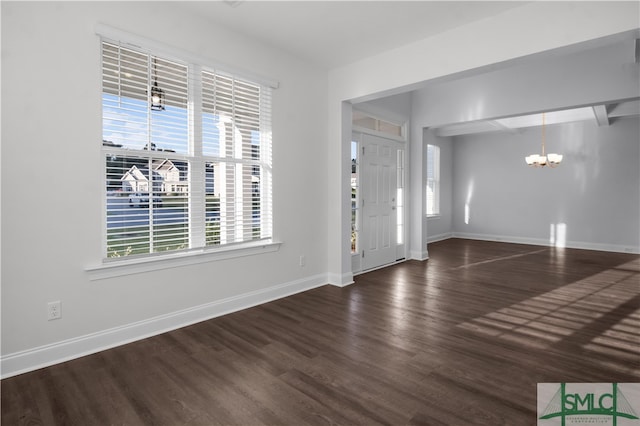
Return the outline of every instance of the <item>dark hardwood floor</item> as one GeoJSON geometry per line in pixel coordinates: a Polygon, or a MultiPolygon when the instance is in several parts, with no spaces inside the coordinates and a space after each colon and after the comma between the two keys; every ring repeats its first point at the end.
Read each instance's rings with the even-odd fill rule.
{"type": "Polygon", "coordinates": [[[1,381],[2,425],[91,425],[254,425],[411,424],[446,425],[536,425],[536,387],[539,382],[640,382],[640,256],[625,254],[453,239],[430,245],[428,262],[410,261],[356,277],[356,284],[343,288],[327,286],[62,364],[1,381]]]}

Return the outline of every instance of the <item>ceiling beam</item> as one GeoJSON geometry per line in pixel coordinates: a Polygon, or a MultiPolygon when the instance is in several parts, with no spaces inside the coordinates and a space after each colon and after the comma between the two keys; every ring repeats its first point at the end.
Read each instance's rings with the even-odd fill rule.
{"type": "Polygon", "coordinates": [[[610,110],[608,115],[610,119],[613,118],[640,115],[640,101],[638,100],[633,101],[623,102],[612,106],[610,110]]]}
{"type": "Polygon", "coordinates": [[[509,127],[503,124],[496,120],[489,120],[491,121],[487,121],[487,124],[491,126],[495,127],[496,130],[505,131],[511,134],[517,134],[521,133],[521,129],[509,127]]]}
{"type": "Polygon", "coordinates": [[[474,121],[472,122],[465,122],[457,123],[436,128],[436,136],[445,137],[482,133],[499,130],[488,121],[474,121]]]}
{"type": "Polygon", "coordinates": [[[605,105],[595,105],[591,108],[593,109],[594,117],[596,122],[599,127],[608,126],[610,125],[608,114],[605,105]]]}

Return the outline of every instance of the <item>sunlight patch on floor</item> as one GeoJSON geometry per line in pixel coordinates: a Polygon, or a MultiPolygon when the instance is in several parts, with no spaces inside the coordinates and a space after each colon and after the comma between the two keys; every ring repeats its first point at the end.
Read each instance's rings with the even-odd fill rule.
{"type": "Polygon", "coordinates": [[[583,348],[605,354],[628,357],[640,357],[640,308],[621,319],[616,319],[616,309],[628,309],[624,304],[635,303],[640,294],[639,276],[640,262],[635,260],[618,267],[609,269],[548,292],[497,310],[458,325],[460,328],[539,348],[545,348],[571,337],[583,348]]]}

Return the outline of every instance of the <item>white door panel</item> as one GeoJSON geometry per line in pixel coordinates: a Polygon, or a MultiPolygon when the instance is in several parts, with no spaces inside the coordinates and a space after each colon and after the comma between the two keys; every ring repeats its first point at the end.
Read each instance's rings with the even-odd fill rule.
{"type": "Polygon", "coordinates": [[[364,135],[362,141],[364,150],[360,161],[363,186],[362,206],[363,226],[361,240],[367,242],[363,247],[362,269],[369,269],[391,263],[396,260],[396,239],[397,226],[396,203],[397,181],[397,142],[372,135],[364,135]]]}

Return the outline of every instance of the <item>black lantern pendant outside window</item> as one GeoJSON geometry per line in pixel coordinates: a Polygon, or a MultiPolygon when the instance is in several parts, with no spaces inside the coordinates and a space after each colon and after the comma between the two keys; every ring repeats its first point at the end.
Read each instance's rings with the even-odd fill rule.
{"type": "Polygon", "coordinates": [[[164,91],[158,87],[156,80],[151,89],[151,107],[150,105],[151,110],[160,111],[165,110],[165,98],[164,91]]]}
{"type": "Polygon", "coordinates": [[[158,87],[157,78],[157,73],[156,60],[154,57],[154,82],[151,88],[151,102],[150,109],[156,111],[161,111],[165,110],[165,95],[163,90],[158,87]]]}

